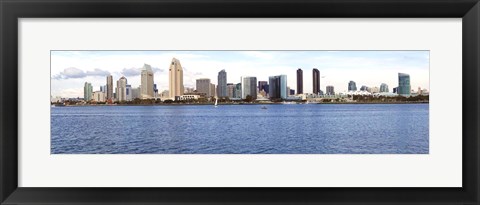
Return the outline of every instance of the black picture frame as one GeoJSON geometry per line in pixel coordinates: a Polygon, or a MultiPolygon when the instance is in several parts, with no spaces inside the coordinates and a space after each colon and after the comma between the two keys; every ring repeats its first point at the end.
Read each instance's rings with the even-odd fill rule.
{"type": "Polygon", "coordinates": [[[477,0],[255,0],[141,0],[96,1],[90,0],[0,0],[1,27],[0,46],[1,79],[0,98],[0,200],[1,204],[343,204],[479,204],[479,111],[478,107],[479,99],[480,16],[480,5],[477,0]],[[280,188],[26,188],[18,187],[18,93],[18,18],[107,18],[176,17],[197,18],[201,17],[216,18],[286,17],[301,18],[329,18],[333,17],[346,18],[414,18],[462,18],[463,51],[462,66],[462,115],[463,125],[462,188],[290,188],[286,187],[280,188]]]}

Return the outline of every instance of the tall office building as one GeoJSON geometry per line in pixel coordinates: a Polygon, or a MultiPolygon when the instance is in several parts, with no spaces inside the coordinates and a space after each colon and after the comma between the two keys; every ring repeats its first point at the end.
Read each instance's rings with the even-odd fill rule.
{"type": "Polygon", "coordinates": [[[241,98],[242,96],[242,85],[241,83],[237,83],[235,86],[234,94],[234,98],[241,98]]]}
{"type": "Polygon", "coordinates": [[[241,77],[242,93],[242,99],[246,99],[248,97],[246,96],[251,96],[253,100],[257,98],[257,78],[255,77],[241,77]]]}
{"type": "Polygon", "coordinates": [[[217,96],[220,97],[228,97],[227,90],[227,72],[226,74],[225,70],[221,70],[218,74],[218,79],[217,92],[217,96]]]}
{"type": "Polygon", "coordinates": [[[361,85],[360,91],[367,91],[368,89],[368,87],[364,85],[362,87],[361,85]]]}
{"type": "Polygon", "coordinates": [[[84,99],[85,101],[89,101],[92,100],[93,88],[91,84],[92,83],[85,82],[84,87],[84,99]]]}
{"type": "Polygon", "coordinates": [[[266,81],[258,81],[258,91],[262,91],[262,90],[266,92],[268,95],[268,82],[266,81]]]}
{"type": "Polygon", "coordinates": [[[277,76],[270,76],[269,79],[269,97],[272,99],[286,99],[288,96],[290,91],[289,90],[287,87],[287,76],[285,75],[281,75],[277,76]]]}
{"type": "Polygon", "coordinates": [[[153,87],[154,78],[153,71],[150,65],[146,64],[145,63],[141,71],[141,97],[144,99],[153,98],[154,94],[153,87]]]}
{"type": "Polygon", "coordinates": [[[300,69],[297,69],[296,73],[297,81],[297,94],[303,94],[303,73],[302,69],[298,68],[300,69]]]}
{"type": "Polygon", "coordinates": [[[312,72],[313,76],[313,93],[315,94],[319,94],[320,92],[320,71],[318,69],[314,68],[312,72]]]}
{"type": "Polygon", "coordinates": [[[228,83],[227,86],[227,96],[230,98],[234,98],[234,94],[235,86],[233,83],[228,83]]]}
{"type": "Polygon", "coordinates": [[[348,91],[357,91],[356,83],[353,81],[349,81],[348,86],[348,91]]]}
{"type": "Polygon", "coordinates": [[[334,86],[326,86],[326,95],[335,95],[334,88],[334,86]]]}
{"type": "Polygon", "coordinates": [[[216,90],[216,85],[212,83],[210,83],[210,88],[209,86],[210,92],[211,97],[217,97],[216,90]]]}
{"type": "Polygon", "coordinates": [[[380,85],[380,92],[389,92],[389,89],[387,84],[383,83],[380,85]]]}
{"type": "Polygon", "coordinates": [[[131,101],[133,100],[132,89],[131,85],[128,85],[127,83],[126,88],[126,101],[131,101]]]}
{"type": "Polygon", "coordinates": [[[114,76],[110,75],[108,77],[107,75],[106,82],[106,99],[107,101],[112,100],[113,100],[113,77],[114,76]]]}
{"type": "Polygon", "coordinates": [[[196,87],[197,93],[204,93],[206,97],[212,97],[213,95],[211,93],[210,86],[211,82],[210,79],[206,78],[196,79],[196,87]]]}
{"type": "Polygon", "coordinates": [[[410,96],[411,93],[410,78],[409,74],[402,73],[398,73],[398,78],[399,82],[397,91],[399,95],[408,96],[410,96]]]}
{"type": "Polygon", "coordinates": [[[117,82],[116,96],[116,100],[119,101],[126,101],[127,99],[127,80],[126,78],[122,76],[117,82]]]}
{"type": "Polygon", "coordinates": [[[180,96],[184,94],[183,75],[183,69],[181,65],[179,60],[175,58],[173,58],[169,69],[169,92],[170,98],[176,99],[175,98],[176,96],[180,96]]]}

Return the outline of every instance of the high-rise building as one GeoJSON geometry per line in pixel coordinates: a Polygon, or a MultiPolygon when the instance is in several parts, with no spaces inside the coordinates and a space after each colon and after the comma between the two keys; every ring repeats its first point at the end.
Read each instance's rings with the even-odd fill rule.
{"type": "Polygon", "coordinates": [[[105,93],[102,91],[95,91],[97,92],[93,92],[92,95],[92,100],[96,102],[104,102],[105,100],[105,93]]]}
{"type": "Polygon", "coordinates": [[[241,77],[242,93],[242,99],[246,99],[248,97],[246,96],[251,96],[253,100],[257,98],[257,78],[255,77],[251,77],[247,76],[249,77],[241,77]]]}
{"type": "Polygon", "coordinates": [[[227,90],[227,72],[226,74],[225,70],[221,70],[218,74],[218,79],[217,92],[217,96],[220,97],[228,97],[227,90]]]}
{"type": "Polygon", "coordinates": [[[113,77],[114,76],[111,75],[107,76],[106,81],[106,99],[107,101],[112,100],[113,100],[113,89],[114,91],[113,84],[113,77]]]}
{"type": "Polygon", "coordinates": [[[85,82],[84,87],[84,99],[85,101],[89,101],[92,100],[93,87],[92,87],[91,83],[85,82]]]}
{"type": "Polygon", "coordinates": [[[209,88],[210,92],[210,96],[213,97],[217,97],[216,90],[216,85],[212,83],[210,83],[210,87],[209,88]]]}
{"type": "Polygon", "coordinates": [[[228,83],[227,86],[227,96],[230,98],[234,98],[234,94],[235,86],[233,83],[228,83]]]}
{"type": "Polygon", "coordinates": [[[383,83],[380,85],[380,92],[389,92],[389,89],[387,84],[383,83]]]}
{"type": "Polygon", "coordinates": [[[295,90],[294,89],[290,89],[289,91],[289,95],[295,95],[295,90]]]}
{"type": "Polygon", "coordinates": [[[368,89],[368,87],[364,85],[362,87],[361,85],[360,91],[367,91],[368,89]]]}
{"type": "Polygon", "coordinates": [[[302,69],[298,68],[296,72],[297,76],[296,75],[297,79],[297,94],[303,94],[303,73],[302,69]]]}
{"type": "Polygon", "coordinates": [[[398,73],[398,78],[399,82],[397,91],[399,95],[408,96],[410,96],[411,93],[410,78],[409,74],[402,73],[398,73]]]}
{"type": "Polygon", "coordinates": [[[126,88],[126,101],[132,101],[134,99],[132,93],[132,89],[131,85],[128,85],[127,83],[126,88]]]}
{"type": "Polygon", "coordinates": [[[119,101],[126,101],[127,99],[127,93],[126,95],[127,89],[127,80],[123,75],[117,82],[116,96],[116,100],[119,101]]]}
{"type": "Polygon", "coordinates": [[[211,97],[215,95],[212,95],[210,87],[211,87],[211,83],[210,79],[206,78],[196,79],[196,87],[197,93],[204,93],[206,97],[211,97]]]}
{"type": "Polygon", "coordinates": [[[234,98],[241,98],[242,96],[242,84],[240,83],[238,83],[235,85],[234,98]]]}
{"type": "Polygon", "coordinates": [[[348,87],[348,91],[357,91],[356,83],[353,81],[349,81],[348,87]]]}
{"type": "Polygon", "coordinates": [[[146,64],[145,63],[141,71],[141,96],[144,100],[145,99],[153,98],[154,96],[153,84],[154,80],[154,74],[152,69],[150,65],[146,64]]]}
{"type": "Polygon", "coordinates": [[[335,95],[334,88],[334,86],[326,86],[326,95],[335,95]]]}
{"type": "Polygon", "coordinates": [[[313,76],[313,93],[315,94],[319,94],[320,92],[320,71],[318,69],[314,68],[312,72],[313,76]]]}
{"type": "Polygon", "coordinates": [[[272,99],[285,99],[287,98],[289,93],[289,89],[287,89],[287,76],[285,75],[281,75],[277,76],[270,76],[269,79],[269,97],[272,99]]]}
{"type": "Polygon", "coordinates": [[[184,94],[183,75],[183,69],[181,65],[179,60],[175,58],[173,58],[169,69],[169,92],[170,98],[175,99],[176,96],[180,96],[184,94]]]}
{"type": "Polygon", "coordinates": [[[258,81],[258,91],[262,91],[262,90],[266,92],[267,94],[268,92],[268,82],[266,81],[258,81]]]}
{"type": "Polygon", "coordinates": [[[141,90],[140,86],[136,88],[132,88],[131,92],[132,98],[132,100],[134,100],[138,98],[139,100],[141,97],[141,90]]]}

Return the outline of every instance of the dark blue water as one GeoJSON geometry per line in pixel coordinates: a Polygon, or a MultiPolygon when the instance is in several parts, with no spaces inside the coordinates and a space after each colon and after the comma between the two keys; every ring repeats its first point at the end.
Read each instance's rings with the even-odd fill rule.
{"type": "Polygon", "coordinates": [[[73,107],[56,107],[51,109],[51,154],[81,154],[120,153],[124,154],[141,153],[180,154],[232,154],[236,153],[249,154],[271,153],[276,154],[356,154],[364,153],[373,154],[393,154],[406,153],[429,154],[429,113],[428,104],[301,104],[297,105],[266,105],[267,109],[260,109],[262,105],[226,105],[215,108],[210,105],[184,106],[95,106],[73,107]]]}

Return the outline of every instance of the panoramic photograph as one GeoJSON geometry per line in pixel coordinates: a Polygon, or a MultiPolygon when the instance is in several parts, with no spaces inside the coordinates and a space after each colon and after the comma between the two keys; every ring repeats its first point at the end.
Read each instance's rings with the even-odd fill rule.
{"type": "Polygon", "coordinates": [[[131,51],[75,50],[52,50],[50,54],[51,86],[50,102],[51,154],[429,154],[429,76],[430,54],[427,50],[397,51],[350,51],[296,50],[276,51],[256,50],[240,51],[234,50],[192,51],[162,50],[131,51]]]}

